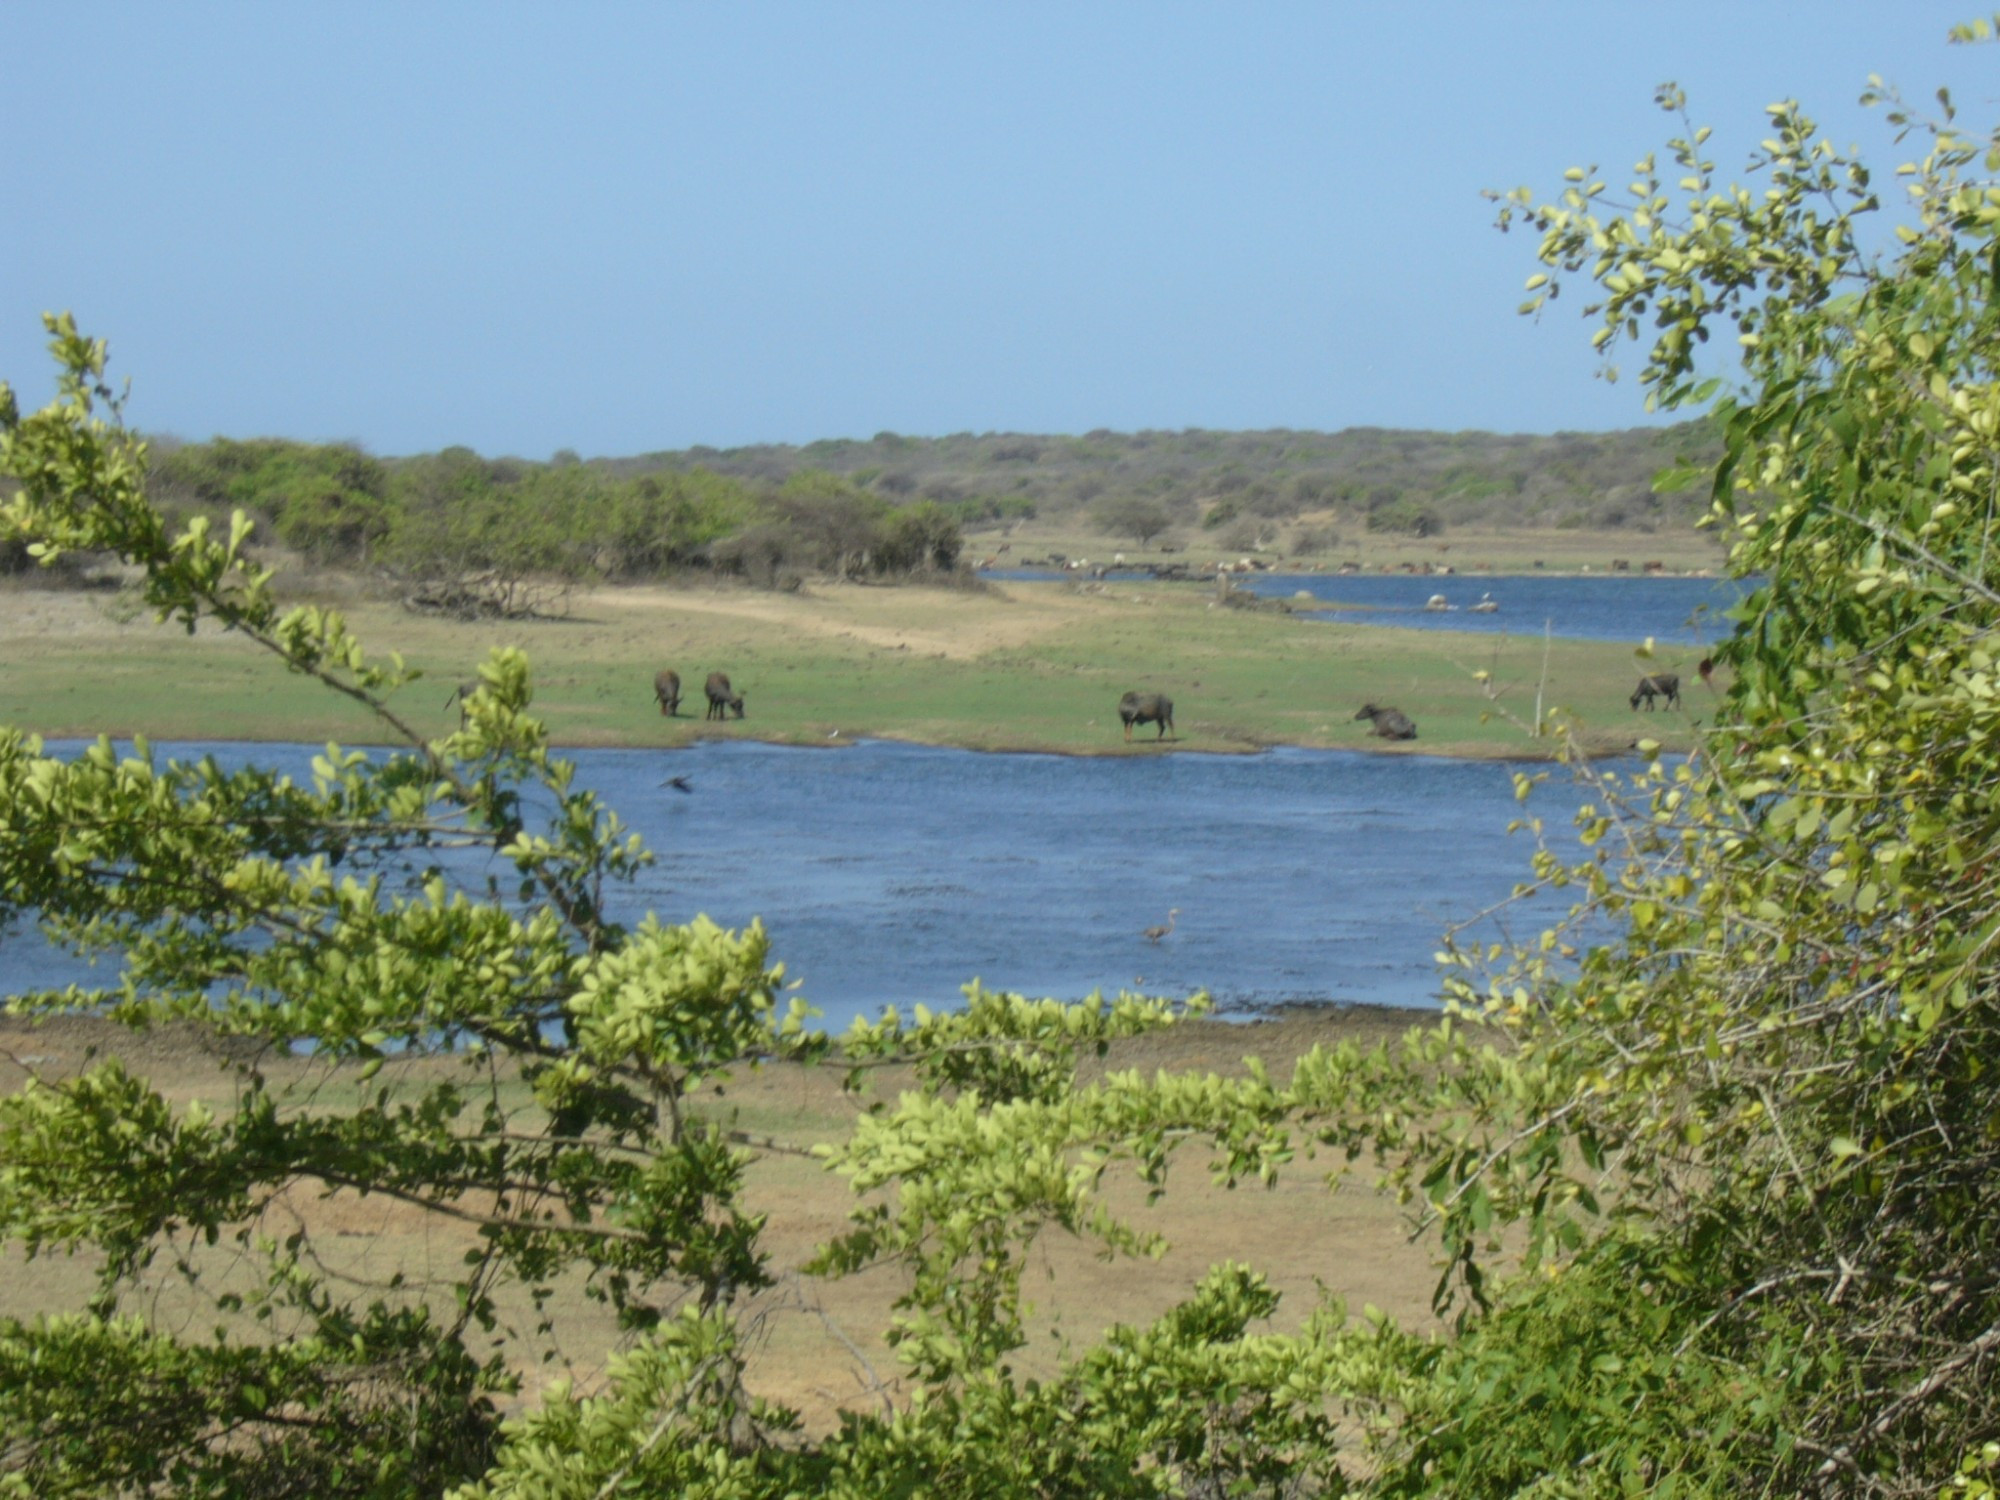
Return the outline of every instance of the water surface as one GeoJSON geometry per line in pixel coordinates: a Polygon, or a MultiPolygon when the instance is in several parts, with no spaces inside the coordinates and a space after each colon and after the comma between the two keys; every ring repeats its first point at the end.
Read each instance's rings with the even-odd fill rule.
{"type": "MultiPolygon", "coordinates": [[[[1732,579],[1630,575],[1457,575],[1266,573],[1234,575],[1232,586],[1257,595],[1290,599],[1306,622],[1328,619],[1389,627],[1541,636],[1545,626],[1556,637],[1631,642],[1652,638],[1664,644],[1712,644],[1730,634],[1726,613],[1746,594],[1748,586],[1732,579]],[[1448,607],[1439,611],[1425,607],[1433,596],[1442,596],[1448,607]],[[1484,599],[1497,606],[1490,613],[1472,610],[1484,599]]],[[[991,570],[982,575],[998,579],[1074,579],[1079,575],[1029,570],[991,570]]],[[[1110,578],[1137,580],[1151,575],[1112,571],[1110,578]]]]}
{"type": "Polygon", "coordinates": [[[1731,632],[1726,614],[1748,590],[1736,580],[1649,576],[1329,575],[1262,574],[1237,578],[1235,583],[1261,595],[1289,598],[1309,617],[1406,628],[1542,635],[1545,623],[1551,635],[1567,638],[1711,645],[1731,632]],[[1427,607],[1434,596],[1446,601],[1444,610],[1427,607]],[[1473,609],[1483,601],[1497,606],[1489,612],[1473,609]]]}
{"type": "MultiPolygon", "coordinates": [[[[965,981],[1067,999],[1128,988],[1180,996],[1204,988],[1238,1012],[1290,1002],[1344,1001],[1416,1006],[1436,1003],[1434,955],[1442,930],[1502,900],[1527,873],[1530,843],[1505,829],[1520,812],[1505,764],[1287,748],[1249,756],[1183,753],[1091,758],[985,753],[874,741],[826,750],[730,741],[678,749],[573,751],[582,782],[603,794],[659,857],[614,903],[622,918],[652,910],[671,922],[702,913],[733,927],[761,915],[790,974],[832,1027],[885,1003],[953,1005],[965,981]],[[1156,944],[1142,935],[1177,907],[1173,933],[1156,944]],[[685,776],[691,793],[660,784],[667,775],[685,776]]],[[[0,977],[10,989],[84,976],[27,930],[0,939],[0,977]]],[[[314,746],[178,745],[160,753],[275,765],[305,778],[314,746]]],[[[1530,803],[1555,828],[1564,828],[1581,794],[1557,774],[1530,803]]],[[[470,886],[502,868],[481,857],[455,871],[470,886]]],[[[1538,930],[1533,913],[1516,912],[1507,923],[1520,936],[1538,930]]]]}

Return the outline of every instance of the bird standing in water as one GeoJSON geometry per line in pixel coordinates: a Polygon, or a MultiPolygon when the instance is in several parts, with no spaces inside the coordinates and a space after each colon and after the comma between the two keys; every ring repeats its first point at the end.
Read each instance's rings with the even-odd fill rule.
{"type": "Polygon", "coordinates": [[[1167,922],[1162,925],[1147,928],[1144,932],[1144,937],[1150,941],[1157,943],[1173,931],[1178,912],[1177,908],[1170,910],[1167,922]]]}

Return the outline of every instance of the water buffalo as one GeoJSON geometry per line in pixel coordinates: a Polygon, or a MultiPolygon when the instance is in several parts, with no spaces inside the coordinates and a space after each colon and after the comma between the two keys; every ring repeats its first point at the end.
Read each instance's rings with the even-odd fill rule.
{"type": "Polygon", "coordinates": [[[1173,706],[1170,698],[1160,694],[1131,691],[1124,694],[1119,701],[1118,712],[1124,727],[1125,740],[1130,741],[1133,725],[1154,722],[1158,725],[1158,738],[1164,739],[1173,727],[1173,706]]]}
{"type": "Polygon", "coordinates": [[[654,681],[655,696],[663,716],[677,716],[681,685],[678,673],[671,669],[665,669],[656,674],[654,681]]]}
{"type": "Polygon", "coordinates": [[[1630,700],[1631,707],[1635,710],[1639,708],[1642,698],[1648,711],[1654,710],[1656,697],[1664,697],[1669,708],[1680,707],[1680,680],[1676,673],[1659,673],[1641,677],[1630,700]]]}
{"type": "Polygon", "coordinates": [[[1354,716],[1356,721],[1367,720],[1372,721],[1374,736],[1398,740],[1414,740],[1417,736],[1417,729],[1413,722],[1398,709],[1367,704],[1354,716]]]}
{"type": "Polygon", "coordinates": [[[726,719],[731,710],[738,719],[744,718],[744,695],[733,691],[728,676],[721,672],[712,672],[707,678],[704,689],[708,705],[705,717],[710,720],[726,719]]]}

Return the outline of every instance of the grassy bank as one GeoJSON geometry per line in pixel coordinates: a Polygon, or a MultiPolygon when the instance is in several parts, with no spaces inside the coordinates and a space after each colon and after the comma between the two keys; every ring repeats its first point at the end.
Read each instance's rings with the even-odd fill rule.
{"type": "MultiPolygon", "coordinates": [[[[1546,746],[1525,733],[1537,698],[1573,714],[1597,749],[1622,748],[1643,732],[1684,743],[1690,721],[1678,713],[1633,714],[1626,701],[1640,670],[1692,670],[1692,648],[1670,649],[1648,667],[1625,645],[1557,640],[1545,653],[1541,638],[1408,631],[1301,620],[1274,611],[1221,609],[1208,585],[1025,583],[979,591],[819,586],[793,595],[715,587],[609,589],[576,598],[572,619],[473,625],[413,616],[386,602],[355,601],[347,613],[373,651],[397,649],[427,676],[398,697],[398,708],[419,731],[444,732],[456,719],[445,698],[494,646],[520,646],[533,660],[537,710],[562,745],[675,747],[708,735],[815,744],[882,736],[980,749],[1125,753],[1115,702],[1130,687],[1163,691],[1175,699],[1179,749],[1218,751],[1272,745],[1376,748],[1467,756],[1536,754],[1546,746]],[[1387,747],[1352,717],[1366,701],[1398,705],[1420,725],[1415,745],[1387,747]],[[719,668],[746,694],[746,719],[705,724],[700,683],[719,668]],[[661,718],[650,697],[653,672],[668,665],[684,678],[683,718],[661,718]]],[[[48,734],[366,742],[377,735],[367,716],[235,637],[159,627],[113,594],[0,594],[0,722],[48,734]]],[[[1704,712],[1702,690],[1692,688],[1688,712],[1704,712]]]]}

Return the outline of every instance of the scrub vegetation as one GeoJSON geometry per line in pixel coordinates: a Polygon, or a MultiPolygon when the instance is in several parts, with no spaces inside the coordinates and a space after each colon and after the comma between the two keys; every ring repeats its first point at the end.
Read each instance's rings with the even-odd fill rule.
{"type": "Polygon", "coordinates": [[[283,604],[245,552],[249,524],[168,526],[147,500],[147,459],[108,416],[102,348],[53,319],[61,394],[31,415],[0,394],[0,467],[20,482],[3,524],[32,549],[110,552],[143,570],[149,609],[212,626],[369,713],[392,754],[326,750],[308,785],[97,747],[59,758],[22,733],[0,734],[0,902],[111,964],[103,990],[17,997],[23,1018],[99,1009],[133,1028],[179,1023],[207,1038],[221,1093],[167,1092],[117,1060],[43,1069],[0,1105],[0,1233],[29,1256],[87,1255],[94,1276],[72,1307],[0,1323],[0,1493],[587,1497],[609,1495],[1989,1495],[2000,1458],[2000,963],[2000,652],[2000,384],[1993,369],[2000,142],[1875,94],[1914,144],[1885,232],[1874,178],[1781,103],[1745,187],[1726,185],[1669,87],[1676,138],[1625,190],[1581,167],[1553,197],[1507,194],[1501,222],[1538,236],[1529,308],[1579,282],[1606,355],[1636,343],[1648,399],[1669,411],[1712,405],[1719,452],[1701,495],[1738,574],[1762,581],[1719,654],[1723,695],[1696,754],[1602,781],[1574,864],[1545,848],[1532,876],[1575,893],[1574,921],[1517,949],[1452,954],[1454,1012],[1387,1045],[1349,1039],[1232,1071],[1099,1064],[1182,1029],[1189,1006],[1130,996],[1072,1005],[973,991],[960,1011],[886,1015],[833,1039],[803,1029],[762,932],[609,922],[602,892],[646,855],[550,749],[526,653],[496,650],[455,731],[433,734],[398,717],[406,663],[369,654],[336,611],[283,604]],[[1251,1228],[1161,1312],[1117,1322],[1043,1293],[1082,1247],[1140,1271],[1159,1247],[1142,1203],[1197,1176],[1242,1188],[1318,1184],[1329,1170],[1353,1192],[1372,1177],[1436,1238],[1435,1326],[1347,1303],[1332,1259],[1322,1288],[1282,1306],[1251,1228]],[[835,1284],[892,1276],[883,1325],[844,1346],[871,1378],[824,1424],[751,1377],[779,1277],[750,1173],[791,1147],[709,1107],[737,1076],[764,1066],[815,1067],[852,1089],[852,1127],[803,1158],[853,1190],[805,1270],[835,1284]],[[463,1232],[451,1259],[358,1275],[329,1207],[372,1197],[463,1232]],[[595,1380],[531,1382],[571,1347],[575,1298],[594,1299],[619,1351],[595,1380]],[[483,841],[512,864],[510,889],[454,890],[427,869],[432,849],[483,841]],[[1694,357],[1713,338],[1743,351],[1733,389],[1701,380],[1694,357]],[[286,1087],[304,1058],[325,1080],[302,1099],[286,1087]]]}
{"type": "Polygon", "coordinates": [[[973,435],[662,453],[629,459],[488,459],[465,449],[382,460],[353,447],[268,439],[152,444],[145,483],[150,497],[169,516],[223,523],[239,509],[292,555],[295,572],[375,576],[417,607],[478,618],[561,611],[575,586],[708,575],[789,590],[812,578],[949,580],[980,537],[987,552],[1007,540],[1076,535],[1095,538],[1099,554],[1118,546],[1198,554],[1270,551],[1292,556],[1376,555],[1371,538],[1434,539],[1451,531],[1591,532],[1601,552],[1647,550],[1652,533],[1687,533],[1698,511],[1686,496],[1654,486],[1655,475],[1714,455],[1713,427],[1697,422],[1666,429],[1534,437],[1384,431],[1091,434],[1082,438],[973,435]]]}

